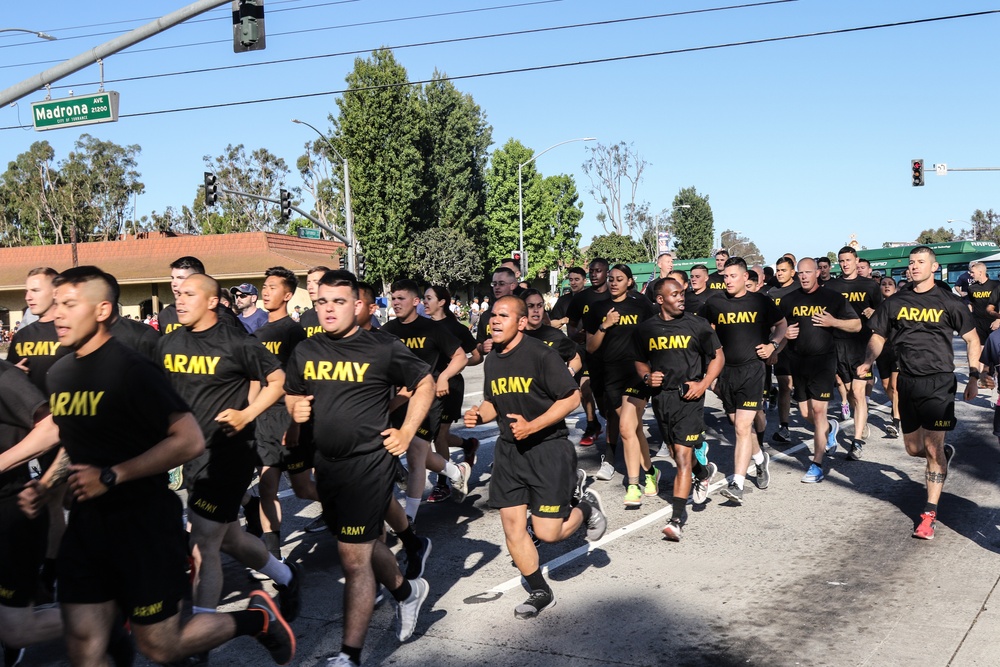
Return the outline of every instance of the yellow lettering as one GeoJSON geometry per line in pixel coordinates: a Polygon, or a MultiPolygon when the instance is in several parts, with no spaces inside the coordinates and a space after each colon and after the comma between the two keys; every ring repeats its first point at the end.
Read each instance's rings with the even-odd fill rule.
{"type": "Polygon", "coordinates": [[[539,505],[539,512],[546,513],[559,513],[561,506],[559,505],[539,505]]]}
{"type": "Polygon", "coordinates": [[[303,380],[317,380],[315,365],[313,361],[306,361],[303,367],[303,380]]]}
{"type": "Polygon", "coordinates": [[[169,334],[182,326],[181,324],[177,323],[171,323],[166,326],[164,333],[169,334]]]}
{"type": "Polygon", "coordinates": [[[282,345],[282,341],[264,341],[263,344],[265,348],[269,350],[273,354],[277,355],[280,353],[280,349],[282,345]]]}
{"type": "Polygon", "coordinates": [[[194,502],[194,506],[198,508],[203,510],[208,513],[213,514],[217,511],[218,507],[216,504],[209,503],[203,499],[198,499],[194,502]]]}
{"type": "Polygon", "coordinates": [[[150,605],[135,607],[132,614],[135,617],[148,617],[160,613],[163,609],[164,604],[163,601],[150,605]]]}
{"type": "Polygon", "coordinates": [[[530,388],[533,382],[534,378],[518,377],[507,377],[503,378],[498,378],[491,381],[491,390],[494,395],[499,395],[509,393],[530,393],[530,388]]]}
{"type": "Polygon", "coordinates": [[[356,376],[359,383],[364,381],[364,376],[371,364],[367,363],[361,364],[362,363],[353,362],[354,371],[356,376]]]}
{"type": "Polygon", "coordinates": [[[686,441],[690,442],[697,441],[700,439],[700,435],[696,434],[694,435],[690,435],[686,436],[686,441]]]}
{"type": "Polygon", "coordinates": [[[320,361],[318,365],[317,372],[317,380],[331,380],[330,374],[333,369],[333,365],[332,362],[326,361],[320,361]]]}
{"type": "Polygon", "coordinates": [[[363,363],[343,361],[332,362],[328,361],[306,361],[303,367],[303,379],[307,380],[357,382],[363,382],[365,374],[371,365],[370,363],[363,363]]]}
{"type": "Polygon", "coordinates": [[[331,379],[335,381],[342,381],[355,382],[352,365],[348,362],[338,361],[335,366],[332,377],[331,379]]]}
{"type": "Polygon", "coordinates": [[[306,336],[311,337],[322,332],[323,330],[321,326],[311,326],[306,328],[306,336]]]}
{"type": "Polygon", "coordinates": [[[795,306],[792,311],[792,317],[810,317],[821,314],[825,312],[825,308],[818,306],[795,306]]]}
{"type": "Polygon", "coordinates": [[[897,315],[897,320],[908,320],[916,322],[932,322],[939,323],[944,312],[944,309],[932,309],[913,307],[902,307],[897,315]]]}
{"type": "Polygon", "coordinates": [[[342,525],[340,535],[356,536],[361,536],[364,532],[364,526],[343,526],[342,525]]]}
{"type": "Polygon", "coordinates": [[[619,320],[619,325],[633,325],[638,324],[638,315],[622,315],[619,320]]]}
{"type": "Polygon", "coordinates": [[[425,345],[426,337],[417,337],[415,338],[410,338],[404,339],[404,342],[408,348],[413,349],[424,349],[425,345]]]}

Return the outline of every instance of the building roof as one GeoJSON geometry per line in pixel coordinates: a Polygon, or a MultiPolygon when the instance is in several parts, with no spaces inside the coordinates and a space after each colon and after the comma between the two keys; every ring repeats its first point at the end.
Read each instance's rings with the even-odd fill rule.
{"type": "MultiPolygon", "coordinates": [[[[339,249],[345,247],[341,242],[317,239],[305,239],[286,235],[263,232],[237,233],[214,235],[174,235],[154,232],[117,241],[77,243],[78,265],[95,265],[116,277],[121,284],[159,282],[168,279],[170,263],[182,256],[195,256],[203,262],[209,274],[220,281],[258,278],[270,267],[283,266],[297,273],[303,273],[314,265],[333,266],[339,249]]],[[[0,248],[0,290],[22,289],[29,269],[41,266],[49,266],[60,271],[72,266],[72,244],[0,248]]]]}

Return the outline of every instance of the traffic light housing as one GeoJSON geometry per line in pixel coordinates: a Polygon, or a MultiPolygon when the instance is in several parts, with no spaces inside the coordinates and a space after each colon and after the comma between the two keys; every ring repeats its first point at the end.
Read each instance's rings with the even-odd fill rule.
{"type": "Polygon", "coordinates": [[[522,252],[518,250],[515,250],[511,252],[511,258],[520,264],[522,259],[522,252]]]}
{"type": "Polygon", "coordinates": [[[233,35],[233,50],[237,53],[255,50],[262,50],[266,47],[264,17],[264,0],[233,0],[232,5],[233,35]]]}
{"type": "Polygon", "coordinates": [[[291,216],[292,210],[292,206],[291,193],[284,189],[280,189],[280,215],[282,222],[288,222],[291,216]]]}
{"type": "Polygon", "coordinates": [[[208,172],[204,172],[204,200],[207,207],[213,206],[217,203],[218,193],[217,179],[214,173],[208,172]]]}
{"type": "Polygon", "coordinates": [[[924,161],[921,159],[911,160],[912,184],[915,187],[924,186],[925,182],[924,179],[924,161]]]}

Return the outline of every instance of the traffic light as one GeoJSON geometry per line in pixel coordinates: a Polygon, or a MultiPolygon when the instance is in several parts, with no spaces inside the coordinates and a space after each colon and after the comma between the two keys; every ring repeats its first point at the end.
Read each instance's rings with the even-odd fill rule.
{"type": "Polygon", "coordinates": [[[208,208],[216,204],[218,197],[217,191],[218,189],[216,176],[210,172],[204,172],[204,198],[205,204],[208,208]]]}
{"type": "Polygon", "coordinates": [[[511,258],[516,261],[520,265],[522,259],[522,255],[521,251],[517,250],[515,250],[511,252],[511,258]]]}
{"type": "Polygon", "coordinates": [[[233,0],[232,7],[233,31],[233,44],[234,52],[239,53],[254,50],[263,50],[266,46],[264,20],[264,0],[233,0]]]}
{"type": "Polygon", "coordinates": [[[280,189],[280,215],[282,222],[288,222],[291,216],[292,210],[292,206],[291,193],[284,189],[280,189]]]}
{"type": "Polygon", "coordinates": [[[915,159],[911,160],[912,178],[912,184],[914,187],[925,186],[924,175],[923,159],[915,159]]]}

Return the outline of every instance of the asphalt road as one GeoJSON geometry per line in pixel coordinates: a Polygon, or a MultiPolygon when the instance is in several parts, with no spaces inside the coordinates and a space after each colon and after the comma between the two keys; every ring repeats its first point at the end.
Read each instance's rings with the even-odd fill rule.
{"type": "MultiPolygon", "coordinates": [[[[663,473],[660,495],[629,511],[623,507],[622,462],[613,481],[592,483],[604,498],[610,530],[602,541],[589,545],[581,535],[540,550],[559,603],[533,621],[516,621],[511,610],[527,596],[505,547],[498,515],[487,505],[489,472],[496,429],[488,424],[471,430],[482,442],[468,499],[421,507],[416,530],[434,541],[426,575],[432,589],[413,638],[402,646],[395,640],[392,603],[376,609],[364,653],[364,664],[408,666],[509,665],[732,665],[999,665],[996,637],[1000,634],[1000,557],[1000,493],[997,488],[1000,447],[992,433],[992,407],[984,397],[958,405],[959,426],[947,439],[958,448],[941,503],[936,540],[923,542],[909,536],[924,502],[924,462],[906,456],[901,440],[884,437],[887,408],[873,405],[872,430],[863,462],[847,461],[842,447],[832,461],[826,481],[813,486],[799,483],[809,458],[804,424],[792,418],[793,443],[772,449],[771,487],[761,492],[748,479],[745,504],[738,508],[715,492],[703,508],[691,510],[681,543],[667,542],[659,533],[667,515],[674,468],[668,459],[654,460],[663,473]]],[[[302,615],[294,624],[299,644],[295,665],[321,665],[339,650],[342,626],[342,577],[332,536],[300,532],[319,507],[290,497],[285,500],[286,534],[284,554],[302,563],[307,573],[302,615]]],[[[709,396],[709,454],[724,474],[733,474],[731,432],[715,396],[709,396]]],[[[270,665],[266,652],[247,637],[213,651],[210,664],[221,666],[270,665]]],[[[258,586],[237,563],[228,561],[224,608],[241,608],[248,590],[258,586]]],[[[59,647],[30,650],[27,664],[64,664],[59,647]]],[[[596,447],[577,447],[581,467],[589,473],[598,469],[603,440],[596,447]]],[[[466,371],[467,405],[482,399],[480,366],[466,371]]],[[[658,433],[647,410],[653,449],[658,446],[658,433]]],[[[769,413],[768,441],[777,425],[776,413],[769,413]]],[[[847,420],[839,442],[844,444],[854,425],[847,420]]],[[[583,424],[572,420],[576,440],[583,424]]]]}

